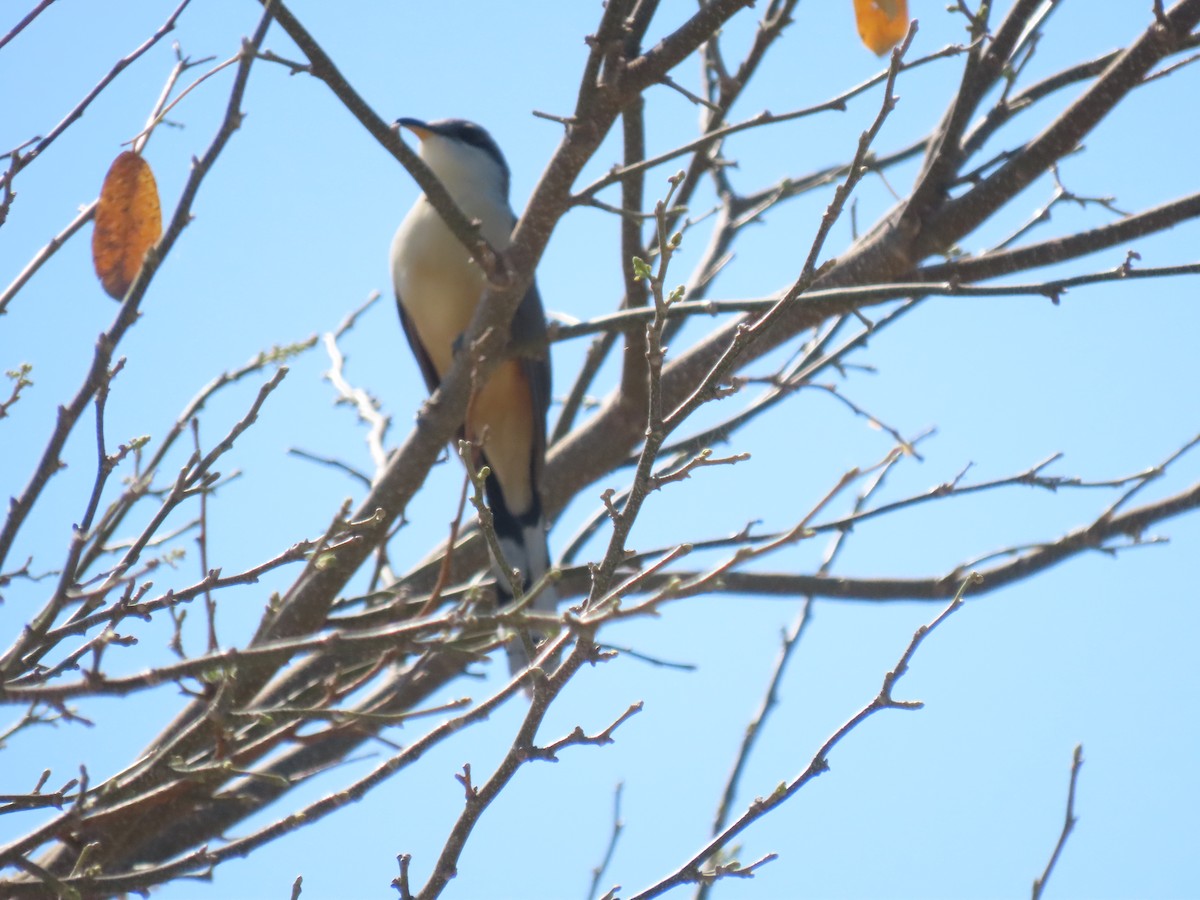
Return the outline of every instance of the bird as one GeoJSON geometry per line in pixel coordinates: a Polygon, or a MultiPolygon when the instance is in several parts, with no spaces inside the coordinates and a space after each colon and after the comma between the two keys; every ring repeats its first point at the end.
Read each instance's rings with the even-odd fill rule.
{"type": "MultiPolygon", "coordinates": [[[[537,285],[533,281],[517,309],[510,327],[510,342],[519,352],[506,358],[472,394],[459,435],[477,447],[472,464],[488,466],[485,494],[505,563],[519,570],[522,589],[527,592],[550,568],[546,517],[540,489],[547,441],[546,420],[552,386],[545,316],[537,285]]],[[[423,193],[416,201],[395,233],[390,250],[391,270],[402,327],[431,394],[452,366],[463,336],[487,287],[484,273],[423,193]]],[[[467,217],[479,221],[482,236],[500,252],[509,246],[516,219],[509,203],[510,169],[494,138],[479,124],[461,119],[430,121],[403,117],[394,123],[419,138],[419,157],[429,167],[467,217]]],[[[529,665],[526,641],[516,634],[506,644],[511,672],[515,674],[529,665]]],[[[509,579],[492,557],[499,608],[514,601],[509,579]]],[[[531,603],[534,610],[554,612],[558,598],[548,582],[531,603]]],[[[535,645],[543,636],[530,634],[535,645]]]]}

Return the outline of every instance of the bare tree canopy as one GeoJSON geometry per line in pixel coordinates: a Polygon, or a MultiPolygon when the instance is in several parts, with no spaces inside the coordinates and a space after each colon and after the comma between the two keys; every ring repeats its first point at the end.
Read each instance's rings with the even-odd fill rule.
{"type": "Polygon", "coordinates": [[[268,0],[91,5],[29,0],[0,19],[0,372],[0,477],[8,503],[0,523],[0,897],[220,896],[579,897],[1181,896],[1200,894],[1195,827],[1196,559],[1200,542],[1197,115],[1200,0],[1103,4],[1042,0],[907,5],[895,0],[346,5],[268,0]],[[488,555],[501,556],[474,448],[457,441],[471,398],[504,360],[531,353],[508,329],[536,273],[547,311],[554,386],[541,500],[551,519],[552,574],[499,607],[488,555]],[[487,289],[432,397],[405,347],[386,268],[391,233],[422,192],[476,264],[487,289]],[[507,157],[518,220],[508,245],[491,243],[392,123],[398,117],[465,118],[486,126],[507,157]],[[533,666],[510,679],[501,644],[547,633],[533,666]]]}

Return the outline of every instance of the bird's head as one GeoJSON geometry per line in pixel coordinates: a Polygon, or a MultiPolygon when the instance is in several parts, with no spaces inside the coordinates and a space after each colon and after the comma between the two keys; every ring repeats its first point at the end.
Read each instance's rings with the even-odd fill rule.
{"type": "Polygon", "coordinates": [[[460,119],[447,119],[430,122],[412,118],[400,118],[395,124],[413,133],[420,140],[419,155],[456,199],[464,194],[490,193],[507,203],[510,178],[509,168],[496,142],[484,128],[475,123],[460,119]]]}

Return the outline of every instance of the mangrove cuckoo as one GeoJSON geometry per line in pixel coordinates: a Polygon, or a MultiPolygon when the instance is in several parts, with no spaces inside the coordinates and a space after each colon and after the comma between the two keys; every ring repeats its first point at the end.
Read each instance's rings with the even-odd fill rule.
{"type": "MultiPolygon", "coordinates": [[[[519,570],[526,590],[548,571],[549,557],[540,487],[546,444],[546,421],[550,392],[550,376],[544,312],[535,283],[530,285],[511,322],[510,336],[518,352],[503,361],[472,394],[461,434],[477,448],[474,463],[487,465],[486,496],[500,547],[508,565],[519,570]]],[[[434,390],[448,371],[487,284],[482,272],[424,195],[420,196],[394,235],[389,257],[402,325],[430,392],[434,390]]],[[[429,122],[404,117],[395,123],[418,136],[420,155],[468,218],[479,220],[483,237],[498,251],[506,249],[516,220],[508,201],[510,173],[502,153],[488,132],[475,123],[454,119],[429,122]]],[[[509,640],[509,663],[515,672],[529,663],[520,637],[509,640]]],[[[500,605],[512,601],[510,583],[493,559],[500,605]]],[[[535,600],[533,608],[554,611],[557,597],[548,585],[535,600]]]]}

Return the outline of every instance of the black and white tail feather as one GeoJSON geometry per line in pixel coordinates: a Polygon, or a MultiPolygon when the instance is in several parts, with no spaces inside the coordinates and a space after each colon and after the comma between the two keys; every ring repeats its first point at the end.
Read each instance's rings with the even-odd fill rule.
{"type": "MultiPolygon", "coordinates": [[[[536,498],[532,508],[517,516],[509,510],[495,475],[490,473],[485,482],[485,490],[498,544],[504,557],[503,565],[519,570],[522,592],[529,592],[547,573],[551,567],[547,536],[547,522],[540,499],[536,498]]],[[[513,676],[524,670],[531,662],[521,633],[514,633],[506,645],[510,671],[513,676]]],[[[501,609],[514,602],[511,583],[500,562],[492,557],[492,567],[496,579],[497,605],[501,609]]],[[[553,584],[545,582],[525,610],[555,613],[558,599],[553,584]]],[[[534,647],[546,640],[547,635],[531,628],[525,632],[534,647]]]]}

